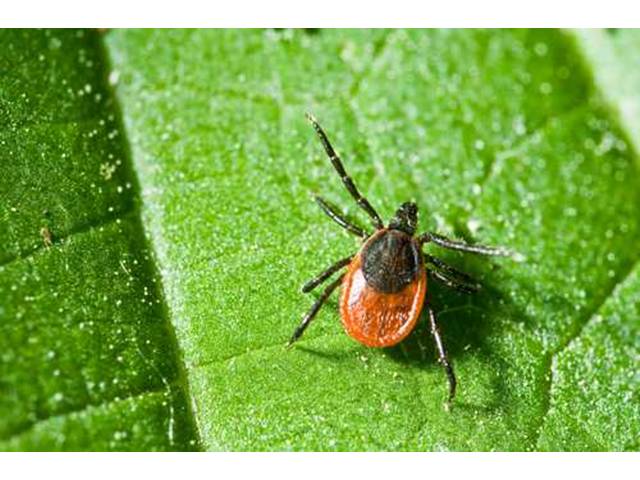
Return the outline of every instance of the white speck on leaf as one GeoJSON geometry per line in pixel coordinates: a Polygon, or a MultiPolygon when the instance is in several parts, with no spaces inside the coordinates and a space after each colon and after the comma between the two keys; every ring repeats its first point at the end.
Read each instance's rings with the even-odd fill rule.
{"type": "Polygon", "coordinates": [[[109,85],[114,86],[118,84],[120,73],[118,70],[112,70],[109,74],[108,79],[109,85]]]}

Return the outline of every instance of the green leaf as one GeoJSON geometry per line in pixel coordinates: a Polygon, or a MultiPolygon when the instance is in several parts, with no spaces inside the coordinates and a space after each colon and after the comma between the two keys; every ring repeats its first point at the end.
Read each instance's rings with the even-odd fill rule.
{"type": "Polygon", "coordinates": [[[435,30],[421,31],[303,30],[114,31],[105,36],[112,69],[107,73],[99,38],[88,32],[4,32],[0,68],[13,73],[0,79],[1,159],[18,167],[0,171],[3,205],[0,227],[0,316],[5,333],[0,340],[0,415],[0,449],[31,449],[390,450],[634,450],[640,437],[638,344],[640,206],[634,116],[624,112],[637,100],[630,80],[613,95],[620,75],[601,73],[631,62],[635,37],[625,31],[599,32],[435,30]],[[437,312],[460,385],[453,411],[445,412],[446,382],[424,323],[400,346],[384,350],[365,348],[342,333],[335,296],[292,350],[283,346],[316,295],[301,295],[299,285],[332,262],[359,248],[357,242],[322,215],[309,196],[317,191],[368,228],[370,223],[342,188],[303,113],[314,111],[340,152],[353,179],[386,219],[403,200],[415,199],[421,208],[420,229],[513,248],[521,261],[467,257],[429,247],[429,251],[481,279],[485,290],[476,296],[459,296],[431,281],[428,294],[437,312]],[[122,130],[105,77],[114,81],[124,123],[122,130]],[[53,246],[43,245],[42,226],[53,232],[53,246]]]}
{"type": "MultiPolygon", "coordinates": [[[[638,436],[638,410],[628,405],[598,411],[597,420],[559,428],[557,419],[576,409],[591,410],[591,397],[568,385],[565,357],[584,336],[591,318],[609,318],[606,302],[636,264],[640,191],[633,150],[619,124],[603,103],[572,37],[553,31],[336,31],[306,32],[116,31],[107,40],[121,81],[118,89],[134,158],[141,175],[145,225],[154,240],[196,407],[196,419],[206,449],[581,449],[584,443],[566,441],[577,431],[602,438],[588,448],[627,449],[638,436]],[[449,414],[442,409],[447,387],[424,326],[405,345],[385,351],[366,349],[343,335],[334,300],[320,315],[297,348],[287,352],[281,347],[313,300],[298,293],[302,282],[336,259],[357,249],[356,242],[327,221],[309,199],[309,192],[320,192],[358,216],[302,116],[310,108],[326,127],[353,177],[386,218],[400,202],[412,198],[421,206],[421,227],[516,249],[527,261],[468,259],[436,252],[481,277],[487,288],[478,297],[464,298],[432,285],[432,294],[461,383],[456,408],[449,414]],[[610,423],[605,413],[620,414],[619,429],[610,423]]],[[[579,360],[585,383],[610,389],[612,399],[637,394],[636,362],[638,345],[613,342],[597,370],[588,355],[579,360]]],[[[627,329],[633,330],[634,316],[617,312],[627,329]]]]}
{"type": "Polygon", "coordinates": [[[640,69],[630,67],[637,65],[640,60],[640,33],[637,29],[609,30],[586,29],[575,32],[583,53],[592,67],[594,79],[602,94],[620,117],[629,135],[629,139],[636,151],[640,148],[640,98],[638,94],[640,87],[640,69]]]}
{"type": "MultiPolygon", "coordinates": [[[[552,383],[550,395],[550,409],[545,419],[538,446],[543,449],[592,450],[638,450],[640,434],[640,377],[638,373],[638,361],[640,350],[640,269],[636,260],[626,276],[619,276],[619,282],[588,321],[564,344],[564,348],[553,358],[552,383]]],[[[637,93],[640,85],[640,70],[628,68],[639,61],[640,32],[636,30],[608,31],[586,30],[577,32],[583,52],[594,66],[595,80],[609,103],[621,117],[636,152],[640,145],[640,98],[637,93]]],[[[617,255],[614,250],[607,255],[617,255]]]]}
{"type": "Polygon", "coordinates": [[[95,33],[80,31],[33,31],[3,30],[0,34],[0,145],[0,196],[2,200],[0,218],[0,450],[142,450],[194,448],[194,431],[187,405],[175,341],[143,233],[135,193],[137,189],[112,97],[107,87],[100,40],[95,33]]]}

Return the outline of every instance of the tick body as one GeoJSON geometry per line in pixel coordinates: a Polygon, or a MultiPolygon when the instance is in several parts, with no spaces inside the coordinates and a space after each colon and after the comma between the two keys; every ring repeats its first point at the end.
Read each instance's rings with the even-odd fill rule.
{"type": "Polygon", "coordinates": [[[422,310],[427,286],[426,273],[419,245],[413,238],[402,232],[386,229],[381,229],[368,239],[349,266],[343,281],[340,305],[340,311],[343,325],[347,333],[362,344],[372,347],[389,347],[397,344],[410,334],[416,324],[422,310]]]}
{"type": "Polygon", "coordinates": [[[304,317],[290,340],[289,346],[300,338],[320,309],[337,287],[341,285],[340,312],[342,323],[347,334],[368,347],[388,347],[398,344],[412,332],[424,310],[427,314],[430,332],[434,340],[440,362],[444,368],[449,383],[448,408],[456,393],[456,378],[441,337],[435,314],[426,297],[428,277],[464,293],[474,293],[480,286],[467,275],[424,251],[423,246],[430,242],[440,247],[471,253],[486,255],[511,255],[505,248],[474,245],[452,240],[430,231],[416,236],[418,209],[414,202],[404,202],[386,226],[368,200],[362,196],[347,173],[322,128],[311,115],[306,115],[317,133],[330,160],[348,192],[371,219],[374,229],[373,234],[353,224],[320,197],[315,197],[316,202],[328,216],[346,230],[363,240],[359,251],[336,262],[305,284],[301,290],[306,294],[339,272],[344,271],[327,286],[304,317]]]}

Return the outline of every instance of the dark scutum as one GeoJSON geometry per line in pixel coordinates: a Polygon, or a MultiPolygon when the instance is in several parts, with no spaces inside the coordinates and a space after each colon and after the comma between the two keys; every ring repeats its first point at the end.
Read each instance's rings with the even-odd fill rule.
{"type": "Polygon", "coordinates": [[[412,237],[402,232],[395,230],[387,230],[372,239],[362,252],[362,267],[365,279],[370,286],[381,293],[394,293],[398,292],[415,279],[421,259],[420,252],[412,237]]]}

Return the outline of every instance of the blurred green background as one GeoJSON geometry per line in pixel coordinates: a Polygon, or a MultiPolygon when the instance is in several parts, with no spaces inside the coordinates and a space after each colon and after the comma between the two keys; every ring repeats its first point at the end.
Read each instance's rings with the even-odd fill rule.
{"type": "Polygon", "coordinates": [[[640,215],[639,147],[640,129],[640,32],[632,30],[304,30],[0,30],[0,390],[0,450],[638,450],[640,434],[640,215]],[[428,247],[431,252],[481,279],[485,289],[475,297],[456,294],[432,282],[428,285],[460,383],[454,410],[445,412],[446,382],[424,322],[400,346],[384,350],[368,349],[343,334],[334,296],[292,351],[283,346],[314,298],[299,293],[299,285],[359,244],[329,221],[309,198],[319,192],[364,226],[368,223],[341,186],[303,114],[312,111],[326,129],[354,180],[386,220],[402,201],[415,200],[420,208],[420,229],[515,249],[521,261],[473,258],[428,247]]]}

